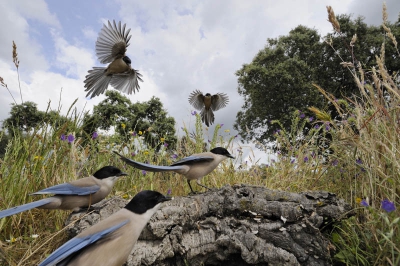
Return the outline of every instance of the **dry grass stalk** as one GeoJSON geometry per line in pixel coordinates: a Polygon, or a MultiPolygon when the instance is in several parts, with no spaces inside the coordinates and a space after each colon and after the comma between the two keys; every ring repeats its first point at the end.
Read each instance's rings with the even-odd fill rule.
{"type": "Polygon", "coordinates": [[[17,47],[16,43],[13,40],[13,44],[12,46],[13,48],[12,53],[13,61],[17,69],[18,79],[19,87],[20,91],[20,95],[22,104],[23,104],[22,92],[21,87],[19,73],[18,68],[19,70],[19,64],[20,62],[18,58],[17,47]]]}
{"type": "Polygon", "coordinates": [[[386,26],[388,17],[386,4],[384,1],[383,6],[383,12],[382,10],[383,21],[382,26],[384,30],[385,30],[388,37],[390,38],[394,45],[398,54],[400,54],[397,47],[397,41],[390,28],[386,26]]]}
{"type": "Polygon", "coordinates": [[[13,47],[12,53],[13,61],[17,69],[18,69],[19,65],[18,55],[17,51],[17,47],[14,41],[13,42],[12,48],[13,47]]]}
{"type": "Polygon", "coordinates": [[[5,83],[3,78],[1,76],[0,79],[0,85],[6,88],[14,101],[15,104],[17,104],[17,103],[11,92],[8,87],[6,83],[5,83]]]}
{"type": "Polygon", "coordinates": [[[336,18],[335,14],[331,6],[327,6],[328,16],[328,20],[332,25],[334,29],[337,33],[340,33],[340,25],[336,18]]]}
{"type": "Polygon", "coordinates": [[[356,42],[357,38],[357,36],[358,35],[354,34],[350,43],[350,46],[353,47],[355,42],[356,42]]]}

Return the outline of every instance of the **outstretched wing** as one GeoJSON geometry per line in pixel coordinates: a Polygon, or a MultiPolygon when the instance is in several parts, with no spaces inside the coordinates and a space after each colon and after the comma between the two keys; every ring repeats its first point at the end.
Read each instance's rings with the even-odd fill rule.
{"type": "Polygon", "coordinates": [[[110,83],[116,90],[129,94],[136,93],[134,92],[139,91],[140,87],[139,82],[143,82],[141,75],[138,70],[132,69],[128,72],[124,73],[113,74],[110,83]]]}
{"type": "Polygon", "coordinates": [[[223,93],[217,93],[211,97],[211,109],[214,111],[216,111],[226,106],[229,101],[227,94],[223,93]]]}
{"type": "Polygon", "coordinates": [[[44,194],[48,194],[69,195],[85,195],[92,194],[96,192],[100,189],[100,185],[94,185],[90,186],[82,187],[75,186],[69,183],[65,183],[59,185],[53,186],[39,191],[31,194],[34,194],[32,195],[44,194]]]}
{"type": "Polygon", "coordinates": [[[196,109],[201,111],[204,106],[204,99],[205,97],[201,91],[197,90],[194,90],[190,95],[188,99],[190,104],[196,109]]]}
{"type": "Polygon", "coordinates": [[[98,38],[96,42],[96,54],[100,62],[104,64],[109,63],[113,61],[117,58],[121,58],[125,55],[126,49],[129,45],[129,41],[132,35],[129,35],[130,29],[125,30],[127,25],[125,23],[122,27],[120,21],[117,26],[114,20],[112,24],[108,20],[108,25],[104,25],[99,34],[98,38]]]}
{"type": "Polygon", "coordinates": [[[103,238],[109,234],[115,231],[123,226],[129,222],[127,220],[114,226],[104,230],[91,235],[89,235],[82,237],[76,237],[67,242],[55,251],[40,264],[39,266],[51,265],[55,265],[60,262],[66,259],[75,253],[103,238]]]}
{"type": "Polygon", "coordinates": [[[112,77],[111,75],[107,76],[105,73],[106,68],[102,67],[93,67],[93,69],[88,71],[89,73],[86,77],[85,82],[84,80],[85,86],[85,91],[88,91],[86,97],[90,96],[90,98],[92,98],[101,94],[107,89],[109,84],[112,77]]]}

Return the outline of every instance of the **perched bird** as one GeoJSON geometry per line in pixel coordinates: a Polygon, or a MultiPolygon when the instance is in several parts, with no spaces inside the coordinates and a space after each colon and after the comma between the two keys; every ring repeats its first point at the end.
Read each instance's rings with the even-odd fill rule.
{"type": "Polygon", "coordinates": [[[228,96],[224,93],[219,93],[212,95],[209,92],[204,95],[200,90],[196,90],[190,94],[189,99],[189,103],[196,109],[201,111],[201,116],[203,124],[204,122],[209,128],[209,125],[213,124],[215,119],[213,111],[216,111],[226,106],[229,101],[228,96]]]}
{"type": "Polygon", "coordinates": [[[137,81],[143,81],[139,72],[131,67],[131,61],[129,57],[125,55],[126,49],[129,45],[129,41],[132,35],[128,36],[130,29],[125,31],[126,23],[122,27],[120,21],[117,26],[114,20],[112,25],[110,21],[108,21],[108,25],[103,25],[96,42],[96,54],[99,60],[102,64],[111,63],[106,67],[93,67],[93,69],[88,71],[89,72],[84,82],[87,93],[86,97],[90,96],[92,98],[101,94],[105,91],[110,83],[115,89],[132,95],[132,92],[139,91],[140,87],[137,81]]]}
{"type": "Polygon", "coordinates": [[[34,195],[41,194],[55,194],[54,196],[5,210],[0,211],[0,218],[6,217],[12,215],[35,208],[46,209],[58,209],[78,211],[82,208],[89,207],[105,198],[111,191],[115,182],[122,176],[128,175],[119,169],[113,166],[107,166],[96,171],[93,175],[66,183],[50,187],[34,193],[34,195]]]}
{"type": "Polygon", "coordinates": [[[172,199],[155,191],[144,190],[140,192],[122,209],[82,232],[59,248],[43,261],[39,266],[52,265],[77,265],[81,266],[92,265],[103,265],[112,266],[121,265],[127,261],[129,255],[141,232],[151,217],[160,207],[162,202],[172,199]]]}
{"type": "Polygon", "coordinates": [[[190,181],[196,179],[196,183],[204,188],[211,189],[206,186],[200,183],[200,179],[214,170],[218,166],[220,162],[228,158],[235,158],[224,148],[220,147],[216,147],[209,152],[194,154],[188,157],[182,159],[169,166],[157,166],[149,164],[137,162],[129,159],[125,157],[114,151],[124,162],[138,169],[153,172],[165,172],[172,171],[182,175],[186,177],[187,181],[192,193],[194,192],[191,186],[190,181]]]}

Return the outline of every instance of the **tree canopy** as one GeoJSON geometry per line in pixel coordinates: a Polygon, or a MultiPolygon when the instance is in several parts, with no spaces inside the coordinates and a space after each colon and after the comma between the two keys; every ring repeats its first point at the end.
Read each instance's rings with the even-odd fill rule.
{"type": "MultiPolygon", "coordinates": [[[[351,97],[360,94],[350,71],[339,63],[343,61],[352,63],[356,66],[359,62],[365,71],[369,71],[375,63],[375,56],[380,54],[382,43],[387,39],[381,27],[367,25],[360,17],[353,20],[349,15],[341,15],[337,17],[341,27],[341,34],[328,34],[322,39],[316,30],[301,25],[290,31],[288,35],[273,39],[267,39],[267,45],[257,53],[251,63],[243,65],[241,69],[236,72],[239,84],[238,89],[239,94],[244,97],[244,104],[238,113],[234,127],[245,140],[252,141],[256,140],[264,144],[272,140],[274,132],[281,128],[278,124],[269,123],[273,120],[278,120],[287,130],[290,126],[292,113],[297,110],[307,113],[307,108],[313,106],[319,108],[326,109],[328,104],[325,98],[319,94],[312,84],[315,83],[337,98],[351,97]],[[350,45],[351,40],[356,33],[357,39],[354,45],[350,45]]],[[[390,74],[397,72],[400,68],[400,61],[395,52],[395,46],[388,40],[386,46],[385,62],[390,74]]],[[[400,39],[400,32],[399,21],[395,24],[388,24],[396,38],[400,39]]]]}
{"type": "Polygon", "coordinates": [[[168,116],[159,98],[153,97],[148,102],[142,102],[132,103],[128,98],[113,90],[109,90],[105,94],[107,98],[94,107],[92,115],[88,113],[84,116],[83,123],[83,130],[89,135],[98,129],[109,130],[113,125],[117,133],[128,141],[130,134],[137,134],[141,131],[146,143],[152,147],[155,147],[160,144],[162,139],[169,145],[169,149],[175,147],[177,140],[175,134],[175,121],[173,117],[168,116]]]}

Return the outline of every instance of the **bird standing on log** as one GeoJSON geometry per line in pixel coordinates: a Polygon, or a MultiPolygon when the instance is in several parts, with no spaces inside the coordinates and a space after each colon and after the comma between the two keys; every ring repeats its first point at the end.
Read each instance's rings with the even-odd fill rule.
{"type": "Polygon", "coordinates": [[[113,166],[106,166],[97,171],[91,176],[79,179],[47,188],[37,192],[33,193],[33,195],[44,194],[56,194],[53,196],[15,207],[6,210],[0,211],[0,219],[12,215],[35,208],[46,209],[58,209],[79,211],[83,208],[86,208],[104,199],[111,191],[115,182],[122,176],[128,175],[119,169],[113,166]]]}
{"type": "Polygon", "coordinates": [[[213,171],[219,164],[219,163],[228,158],[234,158],[225,148],[221,147],[217,147],[208,152],[194,154],[188,157],[182,159],[169,166],[158,166],[134,161],[123,156],[114,151],[124,162],[138,169],[153,172],[165,172],[172,171],[182,175],[186,177],[187,181],[192,193],[194,192],[191,186],[190,181],[196,179],[197,184],[205,188],[210,189],[206,186],[200,183],[201,178],[213,171]]]}
{"type": "Polygon", "coordinates": [[[39,266],[60,265],[69,265],[90,266],[95,265],[118,266],[122,265],[126,262],[131,251],[144,228],[154,213],[161,207],[161,203],[172,199],[156,191],[145,190],[140,192],[122,209],[82,232],[75,237],[64,244],[43,261],[39,266]]]}

